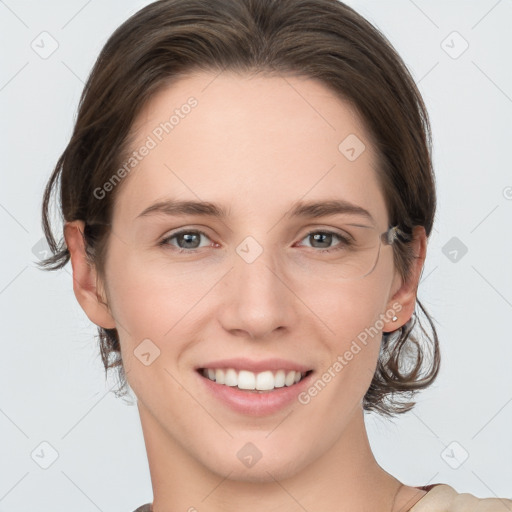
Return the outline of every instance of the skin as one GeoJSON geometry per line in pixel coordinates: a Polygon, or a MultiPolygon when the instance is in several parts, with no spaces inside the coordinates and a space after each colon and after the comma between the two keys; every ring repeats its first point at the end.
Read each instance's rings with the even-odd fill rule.
{"type": "Polygon", "coordinates": [[[375,269],[362,280],[342,281],[326,277],[323,256],[313,256],[306,236],[311,227],[338,229],[340,218],[290,219],[284,216],[298,199],[323,200],[342,197],[370,211],[381,234],[388,228],[388,215],[377,179],[378,165],[368,134],[356,113],[318,81],[296,77],[198,73],[187,77],[154,95],[133,124],[134,150],[140,147],[156,127],[193,95],[199,103],[137,166],[116,190],[116,198],[104,277],[86,263],[81,233],[83,221],[66,223],[65,238],[71,254],[75,296],[91,321],[105,328],[117,328],[128,382],[136,394],[154,491],[153,512],[174,510],[227,511],[279,510],[283,512],[314,511],[406,511],[426,493],[402,484],[378,465],[372,453],[363,419],[362,399],[369,386],[377,362],[381,335],[375,336],[308,405],[295,403],[275,414],[250,418],[231,410],[204,391],[194,367],[201,362],[236,356],[257,359],[280,357],[307,365],[320,374],[348,349],[355,338],[397,302],[402,306],[396,322],[386,321],[381,331],[393,331],[408,321],[414,310],[417,289],[426,253],[426,236],[423,227],[416,227],[413,245],[416,256],[409,281],[402,281],[393,264],[392,247],[383,245],[375,269]],[[167,197],[216,202],[228,210],[229,216],[223,220],[196,215],[135,217],[150,204],[167,197]],[[204,231],[199,251],[193,255],[176,253],[178,240],[161,247],[157,243],[182,227],[204,231]],[[356,134],[367,147],[355,161],[349,161],[337,147],[350,134],[356,134]],[[246,236],[252,236],[264,250],[250,265],[234,250],[246,236]],[[147,338],[161,351],[151,365],[143,365],[133,351],[147,338]],[[263,455],[250,469],[240,462],[236,453],[250,441],[263,455]]]}

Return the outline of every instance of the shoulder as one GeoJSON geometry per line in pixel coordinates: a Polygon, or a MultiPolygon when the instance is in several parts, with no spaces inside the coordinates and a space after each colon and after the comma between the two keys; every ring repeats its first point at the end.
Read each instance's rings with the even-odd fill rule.
{"type": "Polygon", "coordinates": [[[505,498],[480,498],[468,493],[458,493],[452,486],[445,484],[437,484],[432,486],[425,496],[418,501],[410,510],[410,512],[512,512],[512,500],[505,498]]]}
{"type": "Polygon", "coordinates": [[[147,503],[137,508],[134,512],[152,512],[151,503],[147,503]]]}

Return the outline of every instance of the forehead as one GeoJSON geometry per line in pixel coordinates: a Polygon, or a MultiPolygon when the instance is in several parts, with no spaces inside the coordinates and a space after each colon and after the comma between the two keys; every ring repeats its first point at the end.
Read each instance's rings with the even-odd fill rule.
{"type": "Polygon", "coordinates": [[[133,124],[130,150],[137,152],[137,163],[129,172],[118,192],[113,223],[131,222],[141,211],[152,203],[167,198],[202,200],[223,204],[234,215],[281,216],[290,204],[300,200],[345,199],[364,207],[384,226],[387,222],[384,199],[377,181],[377,160],[364,125],[354,109],[315,79],[292,76],[240,75],[232,73],[217,74],[201,72],[183,78],[158,92],[144,107],[133,124]]]}

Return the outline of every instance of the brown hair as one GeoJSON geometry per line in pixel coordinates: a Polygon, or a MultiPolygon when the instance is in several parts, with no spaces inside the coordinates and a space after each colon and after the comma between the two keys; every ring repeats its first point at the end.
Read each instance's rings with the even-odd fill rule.
{"type": "MultiPolygon", "coordinates": [[[[65,221],[81,220],[85,222],[84,237],[88,257],[102,279],[110,224],[117,187],[103,199],[98,199],[93,192],[108,181],[121,164],[130,140],[130,129],[138,112],[157,91],[190,72],[199,70],[219,72],[227,69],[242,73],[279,73],[318,79],[342,99],[349,102],[363,119],[379,159],[379,180],[385,199],[391,226],[396,225],[410,235],[414,226],[424,226],[427,236],[431,233],[436,205],[435,183],[431,160],[431,132],[427,111],[414,81],[405,65],[385,36],[354,10],[338,0],[160,0],[143,8],[118,27],[104,46],[90,74],[80,99],[77,119],[71,139],[58,161],[45,189],[42,211],[43,230],[53,255],[40,263],[42,269],[53,270],[63,267],[71,258],[63,237],[58,245],[50,228],[49,209],[52,193],[60,179],[61,214],[65,221]]],[[[416,315],[401,329],[392,334],[384,333],[378,365],[372,382],[364,398],[364,409],[391,415],[412,409],[414,393],[430,385],[437,376],[440,360],[437,334],[433,322],[421,303],[416,301],[432,328],[432,339],[418,321],[421,333],[412,332],[417,320],[416,315]]],[[[117,368],[121,384],[120,391],[127,391],[117,330],[99,328],[100,351],[106,374],[109,368],[117,368]]],[[[400,239],[393,245],[394,263],[403,279],[407,279],[414,256],[407,239],[400,239]]]]}

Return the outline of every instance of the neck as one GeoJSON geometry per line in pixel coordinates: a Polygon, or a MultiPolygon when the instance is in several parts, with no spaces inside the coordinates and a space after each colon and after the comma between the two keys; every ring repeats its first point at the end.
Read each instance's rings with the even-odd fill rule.
{"type": "Polygon", "coordinates": [[[395,498],[401,483],[382,469],[375,460],[369,444],[362,409],[357,410],[333,446],[303,469],[283,479],[274,477],[269,470],[267,480],[254,482],[229,479],[229,475],[221,475],[211,471],[191,456],[189,452],[166,432],[146,408],[139,401],[138,405],[146,447],[153,488],[153,512],[195,511],[208,512],[221,512],[276,510],[283,512],[294,512],[335,510],[341,512],[362,512],[368,510],[379,512],[393,511],[395,498]]]}

